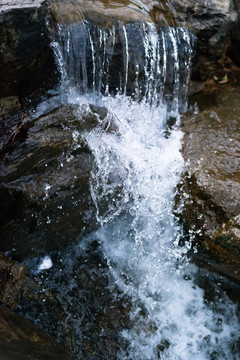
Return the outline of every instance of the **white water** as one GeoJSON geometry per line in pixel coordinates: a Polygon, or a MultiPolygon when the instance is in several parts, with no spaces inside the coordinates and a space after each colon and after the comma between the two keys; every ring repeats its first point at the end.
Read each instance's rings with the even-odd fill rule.
{"type": "MultiPolygon", "coordinates": [[[[238,355],[233,355],[231,347],[238,337],[236,333],[239,325],[236,315],[237,308],[229,299],[226,306],[223,296],[219,301],[220,310],[216,310],[213,304],[205,303],[204,292],[194,282],[195,275],[198,271],[197,267],[189,264],[186,255],[189,246],[179,247],[178,243],[181,232],[173,215],[174,197],[174,187],[179,180],[183,165],[183,161],[179,151],[181,144],[181,132],[175,128],[167,139],[164,135],[165,131],[166,107],[153,108],[147,104],[139,104],[122,95],[115,98],[108,97],[101,100],[117,124],[120,131],[116,134],[110,134],[97,129],[84,135],[96,159],[96,170],[92,175],[92,196],[95,202],[100,228],[93,237],[97,238],[103,249],[104,255],[108,262],[110,272],[114,280],[111,286],[120,289],[121,293],[130,297],[132,306],[130,314],[131,328],[120,333],[129,343],[127,350],[123,348],[118,355],[118,360],[129,359],[143,360],[150,359],[158,359],[161,352],[161,359],[189,360],[194,359],[238,359],[238,355]]],[[[80,247],[85,248],[86,244],[81,238],[80,247]]],[[[74,98],[77,102],[82,100],[74,98]]]]}
{"type": "MultiPolygon", "coordinates": [[[[180,151],[182,134],[176,126],[166,135],[167,118],[174,116],[178,125],[179,109],[185,109],[186,93],[191,55],[190,36],[185,29],[165,29],[158,33],[152,24],[124,26],[120,24],[118,28],[100,29],[84,22],[66,27],[59,27],[59,41],[53,44],[62,76],[63,101],[79,105],[78,113],[79,122],[90,102],[108,109],[106,124],[114,123],[117,130],[108,132],[100,126],[83,135],[95,158],[95,169],[92,174],[91,187],[91,194],[95,204],[99,230],[85,239],[79,239],[79,252],[84,251],[88,243],[95,239],[99,242],[108,265],[109,289],[118,292],[120,298],[128,297],[131,305],[129,316],[129,327],[121,330],[119,336],[126,340],[117,355],[118,359],[145,360],[165,359],[174,360],[239,359],[239,355],[233,348],[238,338],[239,324],[236,313],[237,309],[224,293],[215,298],[215,303],[207,301],[203,289],[196,285],[197,268],[189,263],[186,255],[190,245],[178,246],[182,231],[173,215],[175,187],[179,180],[184,166],[180,151]],[[113,96],[109,90],[111,74],[111,63],[115,48],[117,32],[121,40],[123,68],[119,78],[117,94],[113,96]],[[134,55],[134,37],[136,33],[141,41],[141,51],[134,55]],[[180,48],[184,48],[185,57],[182,64],[179,56],[180,48]],[[181,66],[185,68],[184,76],[179,74],[181,66]],[[134,75],[131,86],[130,81],[131,70],[134,75]],[[134,90],[129,98],[129,89],[134,90]],[[172,85],[167,90],[167,83],[172,85]],[[91,66],[90,76],[88,66],[91,66]]],[[[69,318],[76,324],[76,315],[69,314],[69,318]]],[[[73,132],[73,137],[77,142],[77,138],[73,132]]]]}

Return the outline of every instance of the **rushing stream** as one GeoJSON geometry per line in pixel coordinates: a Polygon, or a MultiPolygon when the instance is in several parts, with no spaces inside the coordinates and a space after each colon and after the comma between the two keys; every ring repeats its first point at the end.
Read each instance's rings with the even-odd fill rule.
{"type": "MultiPolygon", "coordinates": [[[[61,74],[61,102],[78,105],[79,122],[86,109],[90,111],[89,104],[106,108],[105,130],[100,126],[82,134],[95,159],[95,166],[91,180],[91,196],[95,205],[98,230],[59,252],[54,252],[42,259],[38,258],[28,261],[32,276],[57,295],[64,315],[58,324],[53,325],[46,314],[38,314],[38,323],[65,344],[75,359],[130,359],[140,360],[155,359],[182,360],[219,359],[236,360],[240,358],[238,353],[239,323],[236,305],[228,297],[223,289],[224,279],[207,273],[189,262],[187,255],[190,245],[179,246],[182,231],[173,214],[175,187],[179,180],[184,166],[180,151],[182,134],[178,128],[179,112],[186,109],[188,79],[190,70],[193,37],[183,28],[157,28],[151,23],[124,25],[120,22],[104,30],[89,22],[83,21],[70,25],[58,25],[58,36],[53,46],[61,74]],[[64,339],[63,333],[73,334],[64,339]]],[[[76,130],[72,135],[77,148],[80,135],[76,130]]],[[[34,318],[34,308],[29,316],[34,318]]]]}

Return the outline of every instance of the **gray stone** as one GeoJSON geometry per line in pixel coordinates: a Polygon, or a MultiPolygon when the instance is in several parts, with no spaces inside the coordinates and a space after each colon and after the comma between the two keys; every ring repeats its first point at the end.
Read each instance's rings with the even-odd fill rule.
{"type": "Polygon", "coordinates": [[[219,270],[235,279],[240,280],[240,263],[239,259],[240,249],[239,217],[240,211],[240,181],[239,160],[240,148],[239,117],[240,91],[236,89],[231,91],[223,90],[213,94],[202,95],[202,99],[198,99],[198,105],[200,110],[182,117],[182,128],[184,132],[183,147],[182,152],[187,165],[188,171],[180,186],[180,198],[178,203],[181,218],[187,231],[198,245],[200,254],[219,270]]]}
{"type": "Polygon", "coordinates": [[[230,31],[237,23],[237,14],[232,0],[212,0],[206,1],[202,0],[192,1],[187,0],[181,1],[172,0],[171,2],[176,21],[179,26],[184,26],[190,29],[196,36],[195,56],[193,61],[192,72],[192,79],[196,81],[204,81],[209,78],[213,78],[214,75],[219,72],[224,72],[226,54],[229,46],[230,38],[230,31]]]}

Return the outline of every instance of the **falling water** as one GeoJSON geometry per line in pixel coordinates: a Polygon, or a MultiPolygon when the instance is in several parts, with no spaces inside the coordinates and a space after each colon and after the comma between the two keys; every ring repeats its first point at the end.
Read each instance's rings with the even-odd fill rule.
{"type": "Polygon", "coordinates": [[[133,97],[135,101],[143,101],[155,107],[167,103],[169,116],[176,116],[180,110],[185,110],[187,97],[187,87],[191,58],[191,46],[193,38],[188,31],[182,28],[162,28],[157,31],[156,26],[151,23],[135,23],[124,25],[120,22],[112,27],[101,29],[87,20],[69,25],[58,25],[58,40],[52,44],[56,55],[62,79],[62,91],[68,93],[70,88],[81,94],[93,93],[96,97],[102,94],[107,95],[116,93],[133,97]]]}
{"type": "MultiPolygon", "coordinates": [[[[89,262],[89,269],[93,266],[86,252],[96,241],[105,265],[97,264],[95,272],[103,272],[108,279],[101,292],[110,292],[112,297],[119,300],[127,310],[128,324],[119,325],[119,345],[114,356],[109,350],[104,356],[100,355],[100,346],[96,345],[96,356],[87,354],[86,358],[101,359],[134,359],[138,360],[157,359],[185,360],[220,359],[240,359],[236,347],[238,337],[237,332],[239,324],[236,314],[237,309],[224,292],[220,292],[221,286],[208,279],[208,287],[212,289],[212,296],[207,295],[203,287],[198,285],[200,269],[188,262],[187,256],[188,246],[178,246],[182,231],[173,214],[175,187],[179,180],[183,167],[183,161],[180,151],[182,133],[176,126],[166,132],[168,120],[173,117],[178,124],[179,112],[186,109],[187,88],[192,52],[192,37],[187,30],[180,28],[158,28],[150,23],[119,24],[108,28],[99,28],[90,22],[84,21],[69,25],[58,25],[58,38],[53,44],[62,78],[61,85],[62,101],[77,104],[79,121],[84,111],[90,110],[89,102],[107,108],[106,124],[110,127],[114,123],[114,131],[103,130],[100,126],[83,135],[96,161],[91,181],[91,195],[95,205],[99,229],[84,239],[79,239],[79,243],[72,251],[65,250],[57,262],[47,258],[52,267],[49,271],[44,286],[52,288],[61,274],[51,273],[52,268],[64,270],[68,280],[63,284],[58,296],[64,305],[67,317],[63,326],[71,326],[78,337],[79,352],[76,358],[84,358],[81,348],[85,346],[83,332],[84,325],[89,332],[89,323],[85,320],[81,304],[84,291],[79,293],[79,298],[70,312],[72,297],[68,293],[74,291],[77,295],[80,284],[74,264],[74,257],[84,259],[82,263],[89,262]],[[69,280],[70,273],[75,274],[69,280]]],[[[110,317],[111,303],[101,305],[106,317],[110,317]]],[[[97,337],[96,344],[105,336],[106,329],[102,327],[97,337]]],[[[34,276],[45,271],[42,260],[34,276]]],[[[85,319],[89,316],[86,310],[90,305],[85,303],[85,319]]]]}

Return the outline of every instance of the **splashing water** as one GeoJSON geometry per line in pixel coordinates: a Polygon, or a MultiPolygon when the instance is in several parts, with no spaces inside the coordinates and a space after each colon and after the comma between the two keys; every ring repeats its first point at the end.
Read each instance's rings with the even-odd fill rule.
{"type": "MultiPolygon", "coordinates": [[[[117,291],[119,297],[128,297],[130,303],[129,316],[129,326],[122,327],[119,335],[123,344],[116,355],[118,359],[141,360],[169,359],[173,360],[240,359],[236,349],[239,325],[236,305],[229,300],[225,293],[219,294],[219,287],[215,288],[214,302],[208,300],[203,289],[197,285],[198,268],[189,263],[186,255],[189,249],[188,245],[180,247],[181,229],[173,215],[175,185],[179,182],[183,166],[180,150],[182,133],[175,127],[166,133],[167,121],[173,116],[178,124],[180,110],[186,110],[187,87],[192,53],[192,37],[186,30],[169,28],[157,30],[153,24],[119,24],[107,29],[101,29],[87,21],[75,24],[58,26],[58,39],[53,45],[62,77],[63,100],[79,105],[78,112],[79,121],[89,102],[107,108],[106,131],[99,126],[83,135],[95,158],[95,168],[92,174],[91,195],[96,207],[96,216],[100,226],[98,231],[85,239],[79,239],[78,252],[82,252],[93,239],[99,243],[106,261],[109,280],[108,287],[112,292],[117,291]],[[113,123],[115,131],[108,131],[113,123]],[[116,73],[116,64],[121,67],[116,73]]],[[[76,324],[75,333],[82,325],[81,321],[76,323],[77,314],[68,313],[67,323],[71,319],[76,324]]],[[[65,253],[66,268],[70,269],[73,259],[65,253]]],[[[76,288],[77,282],[72,278],[67,287],[76,288]]],[[[63,302],[68,302],[63,288],[63,302]]]]}
{"type": "Polygon", "coordinates": [[[220,359],[237,359],[232,353],[232,345],[237,339],[233,333],[239,324],[235,316],[236,308],[230,301],[227,308],[219,301],[222,307],[215,314],[214,307],[206,304],[203,291],[188,277],[194,278],[198,269],[189,264],[185,255],[189,248],[178,246],[180,231],[173,216],[174,194],[174,187],[179,179],[183,164],[180,152],[181,132],[175,129],[167,139],[164,135],[166,108],[153,108],[147,104],[135,103],[123,96],[119,96],[114,99],[110,98],[105,99],[104,103],[112,114],[117,114],[118,134],[99,133],[97,129],[86,135],[86,139],[96,158],[96,170],[92,177],[92,196],[96,205],[98,220],[102,227],[95,235],[102,246],[105,257],[108,261],[110,271],[115,281],[114,285],[131,298],[131,328],[120,333],[128,343],[127,350],[122,348],[118,355],[118,359],[209,359],[213,358],[220,359]]]}

